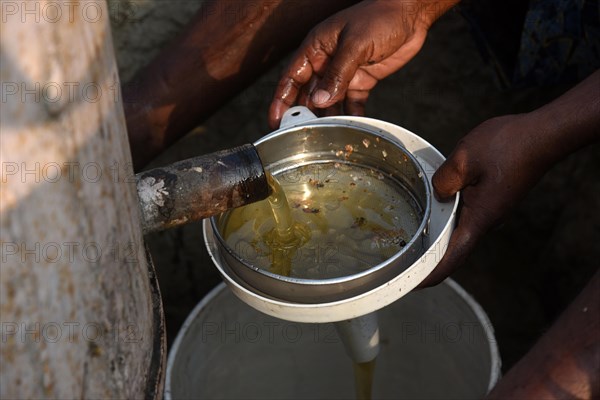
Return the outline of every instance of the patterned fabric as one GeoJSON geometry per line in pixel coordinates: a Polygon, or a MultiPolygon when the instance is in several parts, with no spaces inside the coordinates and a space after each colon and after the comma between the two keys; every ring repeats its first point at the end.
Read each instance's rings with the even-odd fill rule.
{"type": "Polygon", "coordinates": [[[600,66],[600,2],[596,0],[533,0],[526,15],[517,62],[513,77],[513,85],[522,86],[554,84],[564,82],[576,82],[582,80],[600,66]]]}
{"type": "Polygon", "coordinates": [[[504,0],[463,0],[459,9],[470,24],[477,43],[484,57],[494,70],[499,84],[502,88],[539,86],[563,83],[574,83],[580,81],[600,67],[600,0],[504,0]]]}

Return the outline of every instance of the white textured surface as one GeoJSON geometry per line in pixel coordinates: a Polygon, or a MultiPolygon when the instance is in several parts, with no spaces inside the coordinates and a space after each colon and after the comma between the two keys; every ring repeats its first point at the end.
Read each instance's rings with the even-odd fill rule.
{"type": "Polygon", "coordinates": [[[144,398],[153,349],[153,319],[149,275],[139,220],[138,201],[134,184],[125,179],[133,173],[121,102],[113,89],[119,85],[105,2],[91,1],[71,4],[80,11],[87,6],[97,7],[106,18],[94,21],[86,20],[82,12],[74,12],[70,22],[67,8],[61,18],[51,22],[46,14],[36,22],[36,11],[60,7],[61,2],[10,2],[14,7],[26,6],[34,13],[27,16],[21,12],[3,14],[0,37],[2,85],[15,84],[21,91],[3,98],[1,108],[0,163],[3,167],[0,189],[0,239],[2,258],[0,273],[0,292],[2,339],[0,350],[0,398],[144,398]],[[4,174],[4,166],[15,165],[17,174],[4,174]],[[41,88],[62,88],[60,95],[41,88]],[[86,84],[98,90],[85,93],[86,84]]]}

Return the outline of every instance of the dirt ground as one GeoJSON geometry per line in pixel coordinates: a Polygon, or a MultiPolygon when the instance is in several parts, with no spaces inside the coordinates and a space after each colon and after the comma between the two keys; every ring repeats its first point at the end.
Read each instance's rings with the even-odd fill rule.
{"type": "MultiPolygon", "coordinates": [[[[596,145],[572,155],[551,170],[504,223],[485,237],[460,271],[453,276],[486,310],[494,326],[505,370],[521,357],[573,298],[598,268],[600,257],[600,178],[600,145],[596,145]]],[[[566,87],[501,92],[495,84],[492,73],[481,58],[466,23],[458,13],[451,12],[439,20],[432,29],[424,47],[417,57],[398,73],[378,85],[369,101],[366,115],[400,125],[422,136],[445,154],[449,154],[461,136],[488,118],[499,115],[529,111],[559,95],[566,87]]],[[[158,272],[164,302],[169,342],[173,340],[181,324],[198,301],[221,280],[204,249],[200,223],[148,236],[147,241],[158,272]]],[[[268,132],[265,114],[282,65],[272,70],[196,130],[155,160],[154,166],[256,140],[268,132]]],[[[122,77],[126,80],[178,30],[185,20],[177,19],[159,40],[148,24],[140,23],[136,28],[114,25],[114,35],[122,77]],[[138,53],[131,51],[130,37],[135,34],[147,37],[150,43],[138,53]]]]}

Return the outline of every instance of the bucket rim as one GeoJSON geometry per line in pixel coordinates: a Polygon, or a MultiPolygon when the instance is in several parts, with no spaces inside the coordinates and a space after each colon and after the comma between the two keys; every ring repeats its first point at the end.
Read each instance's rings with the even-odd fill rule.
{"type": "MultiPolygon", "coordinates": [[[[501,376],[501,366],[502,364],[492,323],[481,305],[476,301],[474,297],[455,281],[451,278],[447,278],[439,285],[446,285],[458,295],[470,308],[480,322],[486,338],[488,339],[488,349],[490,356],[490,362],[489,381],[487,391],[489,393],[497,383],[501,376]]],[[[225,282],[220,282],[203,297],[193,309],[187,317],[179,330],[168,353],[164,394],[164,400],[173,400],[171,393],[171,385],[172,381],[171,376],[181,344],[187,335],[190,327],[194,322],[198,316],[210,303],[215,298],[229,290],[225,282]]]]}

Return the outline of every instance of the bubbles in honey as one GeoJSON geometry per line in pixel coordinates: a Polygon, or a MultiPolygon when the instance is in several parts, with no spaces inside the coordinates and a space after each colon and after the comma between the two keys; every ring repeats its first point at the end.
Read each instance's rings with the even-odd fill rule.
{"type": "Polygon", "coordinates": [[[376,170],[350,164],[327,162],[297,167],[277,174],[274,179],[269,179],[273,194],[266,200],[232,210],[225,218],[220,230],[228,245],[242,258],[253,265],[277,274],[310,279],[327,279],[354,274],[365,270],[386,260],[404,247],[417,231],[421,217],[419,210],[410,196],[396,181],[376,170]]]}

